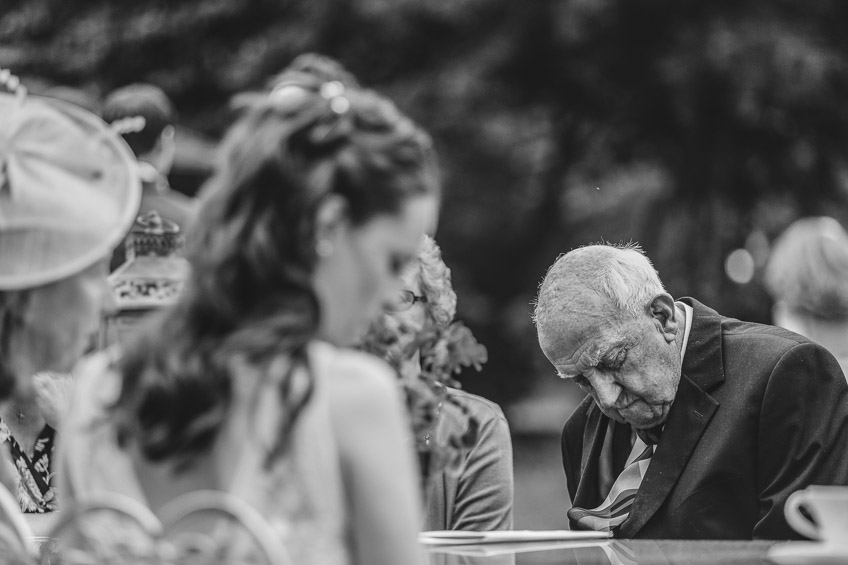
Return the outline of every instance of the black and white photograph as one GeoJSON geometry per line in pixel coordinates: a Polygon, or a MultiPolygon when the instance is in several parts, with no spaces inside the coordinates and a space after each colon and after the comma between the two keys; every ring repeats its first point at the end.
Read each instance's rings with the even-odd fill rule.
{"type": "Polygon", "coordinates": [[[848,563],[848,23],[848,2],[639,0],[1,0],[0,5],[0,565],[820,565],[848,563]]]}

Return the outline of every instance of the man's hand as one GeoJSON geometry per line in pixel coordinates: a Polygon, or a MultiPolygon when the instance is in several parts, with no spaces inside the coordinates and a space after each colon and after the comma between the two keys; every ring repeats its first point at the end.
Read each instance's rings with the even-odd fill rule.
{"type": "Polygon", "coordinates": [[[35,391],[37,405],[47,424],[58,430],[68,405],[73,384],[73,377],[69,374],[45,372],[33,376],[33,384],[35,391]]]}

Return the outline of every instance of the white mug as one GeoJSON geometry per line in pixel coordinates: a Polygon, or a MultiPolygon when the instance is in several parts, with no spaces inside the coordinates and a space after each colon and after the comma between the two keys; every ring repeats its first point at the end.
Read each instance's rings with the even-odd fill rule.
{"type": "Polygon", "coordinates": [[[784,510],[784,514],[789,525],[798,532],[810,538],[821,541],[828,545],[848,546],[848,487],[836,486],[811,486],[806,489],[792,493],[788,498],[784,510]],[[816,522],[812,522],[800,512],[802,506],[816,522]]]}

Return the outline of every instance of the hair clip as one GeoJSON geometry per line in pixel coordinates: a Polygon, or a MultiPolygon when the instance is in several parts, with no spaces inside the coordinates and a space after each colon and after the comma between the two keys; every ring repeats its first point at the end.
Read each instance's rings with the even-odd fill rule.
{"type": "Polygon", "coordinates": [[[146,119],[142,116],[129,116],[131,117],[122,118],[114,121],[109,126],[112,131],[120,135],[125,135],[131,133],[136,133],[142,131],[146,125],[146,119]]]}
{"type": "Polygon", "coordinates": [[[19,101],[22,103],[26,97],[27,93],[27,89],[23,85],[18,77],[12,74],[10,69],[0,68],[0,84],[18,97],[19,101]]]}
{"type": "Polygon", "coordinates": [[[344,96],[345,92],[345,86],[339,81],[331,81],[321,84],[320,91],[321,96],[329,101],[331,110],[337,114],[344,114],[350,107],[350,101],[344,96]]]}

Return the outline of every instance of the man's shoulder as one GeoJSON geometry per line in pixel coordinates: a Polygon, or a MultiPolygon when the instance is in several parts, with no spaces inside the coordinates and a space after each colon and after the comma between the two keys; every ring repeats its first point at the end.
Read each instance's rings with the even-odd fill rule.
{"type": "Polygon", "coordinates": [[[764,324],[743,321],[731,318],[725,318],[722,323],[722,335],[726,344],[742,344],[746,347],[764,347],[770,350],[780,350],[785,351],[800,345],[814,343],[805,337],[780,327],[764,324]]]}
{"type": "Polygon", "coordinates": [[[782,374],[781,367],[794,372],[801,367],[807,367],[820,373],[819,377],[841,382],[845,380],[838,363],[830,351],[816,342],[786,329],[769,325],[742,321],[728,318],[722,321],[721,337],[725,375],[729,378],[741,370],[747,381],[759,379],[771,380],[777,372],[782,374]]]}
{"type": "Polygon", "coordinates": [[[781,361],[796,358],[829,358],[833,355],[821,345],[803,336],[780,327],[728,319],[722,325],[722,346],[727,364],[741,363],[747,366],[752,360],[756,360],[763,372],[771,372],[781,361]]]}
{"type": "Polygon", "coordinates": [[[761,323],[745,321],[730,317],[724,316],[693,299],[684,299],[692,305],[697,320],[699,316],[711,320],[706,325],[696,324],[696,326],[707,328],[705,331],[711,332],[719,328],[723,348],[727,353],[728,347],[731,351],[741,348],[755,356],[780,354],[800,345],[814,343],[805,337],[780,327],[761,323]]]}

